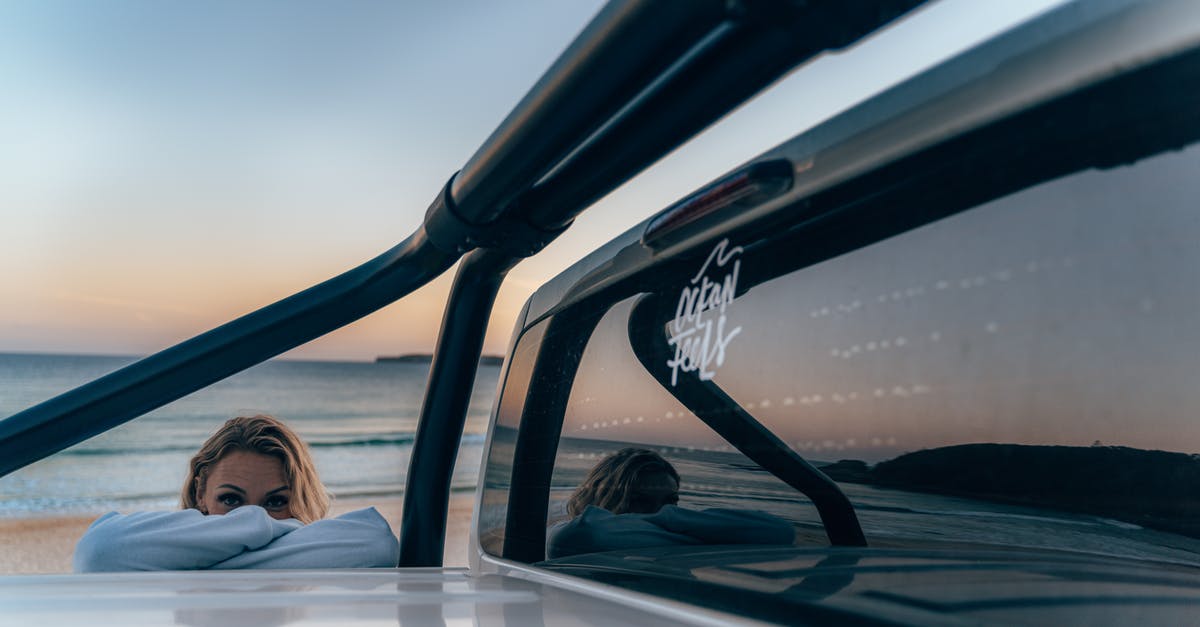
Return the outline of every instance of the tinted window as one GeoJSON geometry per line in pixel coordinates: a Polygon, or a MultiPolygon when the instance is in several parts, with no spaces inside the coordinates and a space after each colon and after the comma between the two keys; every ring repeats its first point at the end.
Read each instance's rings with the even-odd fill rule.
{"type": "MultiPolygon", "coordinates": [[[[781,517],[794,527],[796,546],[852,545],[856,518],[870,546],[916,548],[1038,548],[1195,563],[1200,543],[1200,428],[1197,423],[1200,329],[1193,320],[1200,307],[1200,220],[1193,200],[1200,196],[1200,147],[1107,159],[1121,165],[1052,175],[904,232],[837,250],[835,229],[786,230],[718,241],[637,277],[619,297],[586,302],[551,317],[559,332],[582,342],[576,369],[548,369],[537,385],[567,388],[558,404],[535,404],[559,437],[547,450],[555,456],[539,523],[552,536],[565,521],[580,519],[565,506],[600,462],[629,447],[654,451],[677,471],[679,506],[689,510],[719,508],[781,517]],[[831,478],[853,507],[853,516],[839,519],[821,506],[824,477],[831,478]]],[[[660,565],[680,556],[666,547],[747,543],[734,536],[664,540],[656,553],[617,544],[610,549],[660,565]]],[[[973,187],[962,179],[921,189],[929,204],[945,203],[944,186],[973,187]]],[[[887,229],[863,218],[854,230],[887,229]]],[[[543,555],[525,551],[508,555],[533,562],[543,555]]],[[[547,563],[577,569],[582,562],[566,559],[547,563]]],[[[530,403],[500,411],[530,415],[530,403]]]]}

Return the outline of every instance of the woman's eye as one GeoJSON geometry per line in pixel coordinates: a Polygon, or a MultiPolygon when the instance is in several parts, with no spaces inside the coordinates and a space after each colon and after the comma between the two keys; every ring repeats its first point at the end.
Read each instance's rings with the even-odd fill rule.
{"type": "Polygon", "coordinates": [[[264,503],[264,508],[269,509],[280,509],[287,506],[289,500],[285,497],[279,496],[272,496],[264,503]]]}
{"type": "Polygon", "coordinates": [[[227,507],[234,508],[241,505],[241,499],[238,495],[232,494],[226,494],[218,497],[218,502],[227,507]]]}

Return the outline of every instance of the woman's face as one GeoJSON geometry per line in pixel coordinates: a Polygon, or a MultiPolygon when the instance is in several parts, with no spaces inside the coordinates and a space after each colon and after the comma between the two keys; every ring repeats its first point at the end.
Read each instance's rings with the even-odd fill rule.
{"type": "Polygon", "coordinates": [[[275,519],[287,519],[292,517],[290,505],[291,496],[282,461],[275,457],[250,451],[236,450],[227,454],[212,465],[203,486],[198,486],[198,501],[201,511],[207,514],[224,514],[243,505],[257,505],[262,507],[275,519]]]}

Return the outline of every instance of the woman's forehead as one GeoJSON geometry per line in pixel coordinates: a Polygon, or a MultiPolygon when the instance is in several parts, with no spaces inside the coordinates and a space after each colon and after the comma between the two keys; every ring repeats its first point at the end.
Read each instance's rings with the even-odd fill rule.
{"type": "Polygon", "coordinates": [[[227,483],[244,487],[244,483],[273,483],[272,488],[287,484],[282,461],[275,457],[251,451],[235,450],[222,457],[214,463],[209,473],[209,481],[217,485],[227,483]]]}

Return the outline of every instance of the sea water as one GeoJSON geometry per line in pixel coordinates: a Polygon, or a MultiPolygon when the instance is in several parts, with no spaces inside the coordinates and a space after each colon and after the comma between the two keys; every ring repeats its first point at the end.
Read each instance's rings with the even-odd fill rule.
{"type": "MultiPolygon", "coordinates": [[[[310,446],[321,478],[335,498],[392,497],[402,495],[428,370],[428,363],[295,361],[274,360],[259,365],[10,474],[0,479],[0,518],[177,508],[188,460],[224,421],[237,415],[270,414],[286,421],[310,446]]],[[[0,418],[8,416],[136,361],[131,357],[0,353],[0,418]]],[[[500,368],[481,365],[471,395],[466,428],[452,482],[452,490],[474,490],[488,417],[500,368]]]]}

